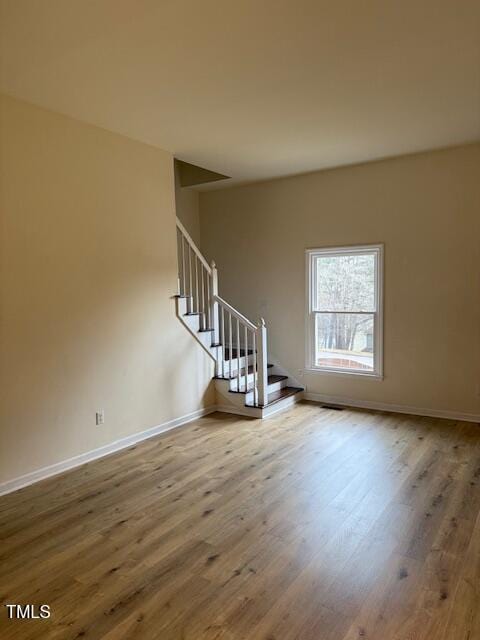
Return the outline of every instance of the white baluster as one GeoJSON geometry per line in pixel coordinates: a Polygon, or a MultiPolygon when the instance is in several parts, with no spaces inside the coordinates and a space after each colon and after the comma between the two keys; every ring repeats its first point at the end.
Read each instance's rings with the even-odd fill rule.
{"type": "Polygon", "coordinates": [[[225,377],[225,359],[226,351],[225,328],[225,324],[224,309],[222,305],[221,310],[221,339],[222,345],[221,349],[222,357],[222,377],[225,377]]]}
{"type": "Polygon", "coordinates": [[[240,363],[241,352],[240,345],[240,323],[237,317],[236,339],[237,349],[237,390],[240,391],[241,389],[240,363]]]}
{"type": "Polygon", "coordinates": [[[182,259],[182,295],[186,295],[186,277],[185,256],[185,240],[183,235],[180,231],[181,235],[182,259]]]}
{"type": "Polygon", "coordinates": [[[232,333],[232,315],[229,311],[229,378],[233,377],[232,376],[232,367],[233,357],[232,352],[233,354],[232,333]]]}
{"type": "Polygon", "coordinates": [[[252,331],[252,337],[253,359],[253,388],[254,402],[255,406],[258,402],[257,373],[257,362],[256,339],[256,333],[252,331]]]}
{"type": "Polygon", "coordinates": [[[264,319],[261,318],[257,329],[258,345],[258,354],[257,358],[258,362],[258,402],[259,406],[266,406],[268,396],[267,389],[268,382],[267,369],[267,332],[264,319]]]}
{"type": "Polygon", "coordinates": [[[247,394],[248,390],[248,333],[247,326],[245,326],[244,329],[245,349],[246,364],[245,383],[245,391],[247,394]]]}
{"type": "MultiPolygon", "coordinates": [[[[204,271],[203,265],[200,265],[201,273],[201,311],[200,322],[203,329],[207,328],[206,322],[205,307],[205,294],[204,271]]],[[[208,279],[208,273],[207,275],[207,281],[208,279]]]]}
{"type": "Polygon", "coordinates": [[[199,288],[198,267],[198,258],[195,254],[195,305],[194,305],[196,314],[197,312],[198,314],[200,310],[199,305],[199,288]]]}
{"type": "Polygon", "coordinates": [[[218,304],[215,299],[216,296],[218,296],[218,272],[216,265],[214,261],[212,261],[211,266],[212,273],[211,274],[212,283],[211,292],[209,292],[210,312],[210,322],[209,326],[213,329],[213,342],[218,344],[219,340],[219,327],[218,308],[218,304]]]}
{"type": "MultiPolygon", "coordinates": [[[[211,303],[210,282],[210,276],[211,278],[210,274],[207,278],[207,297],[206,316],[207,326],[208,328],[212,328],[211,321],[211,303]]],[[[212,342],[216,341],[212,339],[212,342]]]]}
{"type": "Polygon", "coordinates": [[[181,264],[179,258],[180,254],[181,238],[181,233],[177,226],[176,242],[177,240],[177,257],[178,255],[177,262],[177,291],[178,295],[182,295],[181,286],[181,264]]]}
{"type": "Polygon", "coordinates": [[[188,312],[192,314],[193,308],[193,298],[192,275],[192,269],[191,258],[192,250],[189,244],[188,247],[188,252],[189,274],[189,289],[188,308],[188,312]]]}

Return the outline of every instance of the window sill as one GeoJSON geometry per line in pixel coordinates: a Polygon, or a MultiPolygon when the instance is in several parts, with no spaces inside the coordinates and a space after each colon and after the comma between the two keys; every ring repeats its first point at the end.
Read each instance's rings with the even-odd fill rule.
{"type": "Polygon", "coordinates": [[[349,371],[345,370],[333,369],[322,367],[306,367],[304,370],[305,373],[312,373],[326,375],[331,375],[343,377],[350,377],[354,376],[375,381],[383,381],[384,377],[383,374],[372,372],[366,372],[355,370],[349,371]]]}

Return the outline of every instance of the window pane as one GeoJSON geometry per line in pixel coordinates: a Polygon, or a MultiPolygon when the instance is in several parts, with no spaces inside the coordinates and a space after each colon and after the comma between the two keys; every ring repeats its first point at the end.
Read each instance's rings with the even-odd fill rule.
{"type": "Polygon", "coordinates": [[[374,371],[374,314],[363,314],[337,313],[329,314],[317,313],[315,325],[315,362],[316,366],[349,370],[374,371]]]}
{"type": "Polygon", "coordinates": [[[315,258],[316,280],[316,293],[315,310],[324,311],[375,311],[375,253],[354,255],[319,256],[315,258]]]}

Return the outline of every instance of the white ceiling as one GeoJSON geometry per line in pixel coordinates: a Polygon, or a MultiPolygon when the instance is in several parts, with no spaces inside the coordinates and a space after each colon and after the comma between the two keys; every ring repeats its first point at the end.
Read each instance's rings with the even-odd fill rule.
{"type": "Polygon", "coordinates": [[[480,0],[47,0],[0,0],[1,91],[168,150],[182,159],[233,177],[235,182],[263,179],[473,141],[480,139],[480,0]]]}

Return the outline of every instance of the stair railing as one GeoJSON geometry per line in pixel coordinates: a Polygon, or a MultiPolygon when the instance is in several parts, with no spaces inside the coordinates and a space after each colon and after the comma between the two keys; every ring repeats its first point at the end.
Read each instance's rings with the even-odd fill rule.
{"type": "Polygon", "coordinates": [[[178,277],[178,291],[180,295],[187,297],[187,309],[189,314],[199,314],[200,320],[200,329],[204,331],[211,328],[213,308],[210,302],[214,280],[212,269],[200,252],[193,240],[177,217],[177,233],[178,277]]]}
{"type": "Polygon", "coordinates": [[[200,330],[212,330],[212,344],[219,347],[220,356],[217,360],[216,375],[237,380],[237,391],[253,391],[254,405],[262,406],[266,405],[268,380],[267,369],[267,331],[263,317],[258,326],[254,324],[218,295],[218,272],[214,262],[209,265],[182,224],[177,217],[178,275],[178,290],[180,295],[186,296],[188,313],[200,315],[200,330]],[[243,386],[241,385],[242,368],[245,374],[243,386]],[[249,387],[248,380],[252,374],[253,386],[249,387]],[[253,360],[250,364],[250,354],[253,360]]]}

